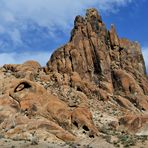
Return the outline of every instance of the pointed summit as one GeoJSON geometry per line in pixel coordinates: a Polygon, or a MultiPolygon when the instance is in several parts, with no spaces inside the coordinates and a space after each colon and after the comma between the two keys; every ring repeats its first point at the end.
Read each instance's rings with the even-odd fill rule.
{"type": "Polygon", "coordinates": [[[97,21],[102,22],[102,19],[98,11],[96,10],[98,9],[92,8],[88,9],[86,11],[86,18],[88,21],[93,19],[97,19],[97,21]]]}
{"type": "MultiPolygon", "coordinates": [[[[73,30],[72,30],[70,42],[65,45],[59,49],[54,52],[50,60],[48,61],[47,68],[50,73],[56,71],[62,75],[67,74],[70,80],[69,84],[73,85],[72,79],[71,77],[73,74],[77,76],[77,78],[81,79],[86,82],[86,81],[90,84],[95,84],[96,88],[103,89],[106,93],[115,94],[120,91],[124,96],[135,93],[140,95],[148,94],[147,83],[144,63],[143,58],[140,47],[137,43],[127,40],[119,38],[116,32],[115,26],[111,24],[111,29],[108,31],[104,23],[103,23],[100,15],[96,9],[88,9],[85,17],[79,16],[76,17],[73,30]]],[[[105,94],[103,97],[107,98],[105,94]]],[[[141,107],[143,104],[141,101],[141,107]]],[[[148,107],[148,103],[145,102],[147,105],[148,107]]],[[[78,86],[82,88],[83,90],[82,86],[78,86]]]]}

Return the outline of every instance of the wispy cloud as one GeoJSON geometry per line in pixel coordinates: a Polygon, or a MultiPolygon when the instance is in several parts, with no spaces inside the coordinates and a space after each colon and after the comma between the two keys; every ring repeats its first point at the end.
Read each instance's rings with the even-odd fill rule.
{"type": "MultiPolygon", "coordinates": [[[[1,20],[0,25],[4,28],[6,28],[2,31],[8,31],[14,33],[14,30],[19,29],[20,26],[31,20],[41,26],[48,27],[50,31],[50,32],[54,32],[55,25],[56,27],[60,26],[62,30],[66,30],[70,27],[73,22],[73,18],[77,15],[83,13],[86,8],[91,7],[96,7],[102,11],[114,11],[115,7],[117,8],[118,7],[123,6],[133,1],[131,0],[80,0],[73,0],[75,1],[67,0],[16,0],[8,0],[10,1],[5,0],[1,0],[0,5],[0,18],[1,20]]],[[[19,32],[19,30],[16,31],[19,32]]]]}
{"type": "Polygon", "coordinates": [[[39,63],[43,66],[45,66],[47,61],[49,60],[51,53],[49,52],[33,52],[29,53],[31,52],[26,53],[28,52],[24,53],[18,53],[14,52],[12,53],[1,53],[0,56],[0,66],[3,66],[5,64],[19,64],[23,63],[28,60],[32,60],[39,61],[39,63]]]}
{"type": "MultiPolygon", "coordinates": [[[[10,60],[8,62],[15,63],[18,61],[13,57],[17,56],[18,57],[23,55],[17,55],[18,50],[23,53],[25,49],[27,52],[30,50],[35,52],[35,50],[39,51],[48,49],[53,48],[52,44],[56,42],[66,34],[68,34],[73,24],[73,20],[76,15],[84,14],[86,8],[94,7],[98,8],[102,12],[115,12],[119,8],[137,0],[72,0],[15,0],[0,0],[0,53],[1,51],[0,58],[0,64],[3,64],[7,55],[10,60]],[[47,42],[50,37],[51,47],[47,42]],[[12,54],[7,54],[10,53],[12,54]]],[[[26,54],[26,60],[32,57],[26,54]]],[[[38,60],[41,61],[42,58],[38,60]]],[[[19,62],[21,62],[21,58],[20,60],[19,62]]]]}

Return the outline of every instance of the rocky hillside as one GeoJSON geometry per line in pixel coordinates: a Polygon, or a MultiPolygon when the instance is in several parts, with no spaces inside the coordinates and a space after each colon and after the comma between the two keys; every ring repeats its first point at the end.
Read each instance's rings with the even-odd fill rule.
{"type": "Polygon", "coordinates": [[[74,22],[74,28],[72,29],[70,41],[65,45],[56,50],[53,54],[45,67],[41,67],[39,63],[34,61],[28,61],[22,64],[15,65],[11,64],[5,65],[0,68],[0,144],[4,147],[19,146],[34,147],[55,147],[106,147],[141,147],[139,146],[147,147],[148,125],[148,79],[146,75],[146,70],[140,46],[137,42],[132,42],[127,39],[118,37],[114,24],[108,31],[101,17],[96,9],[88,9],[85,17],[77,16],[74,22]]]}

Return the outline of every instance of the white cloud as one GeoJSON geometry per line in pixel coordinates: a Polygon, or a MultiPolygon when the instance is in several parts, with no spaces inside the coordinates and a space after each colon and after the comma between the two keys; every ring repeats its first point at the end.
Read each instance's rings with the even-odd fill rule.
{"type": "Polygon", "coordinates": [[[0,33],[4,33],[5,31],[4,27],[0,25],[0,33]]]}
{"type": "MultiPolygon", "coordinates": [[[[21,30],[23,30],[27,31],[26,27],[28,23],[33,22],[40,26],[45,27],[47,27],[49,31],[49,36],[53,37],[55,41],[56,39],[56,29],[54,28],[60,28],[61,31],[66,33],[70,30],[73,23],[73,20],[76,15],[83,14],[87,8],[94,7],[98,8],[101,12],[113,12],[118,8],[125,5],[130,3],[136,0],[0,0],[0,34],[7,34],[11,38],[14,43],[14,45],[19,44],[23,44],[25,43],[21,40],[22,38],[21,30]]],[[[1,53],[0,56],[0,63],[1,65],[7,62],[8,63],[22,63],[22,61],[24,61],[28,59],[32,59],[32,58],[39,61],[43,64],[48,60],[49,56],[50,55],[43,52],[42,54],[42,52],[38,54],[36,53],[32,54],[26,53],[26,55],[14,53],[1,53]],[[4,59],[8,59],[7,61],[4,59]]],[[[0,39],[1,48],[2,46],[3,48],[3,42],[2,44],[0,39]]]]}
{"type": "Polygon", "coordinates": [[[11,38],[14,43],[22,43],[21,39],[21,35],[18,29],[14,29],[14,30],[8,32],[11,38]]]}
{"type": "Polygon", "coordinates": [[[23,63],[28,60],[32,60],[39,61],[42,66],[45,66],[50,57],[51,53],[49,52],[33,52],[23,53],[19,53],[13,52],[15,53],[4,53],[0,54],[0,66],[3,66],[5,64],[19,64],[23,63]]]}
{"type": "Polygon", "coordinates": [[[85,11],[83,10],[90,7],[95,7],[99,9],[101,11],[114,11],[116,5],[118,7],[123,6],[135,0],[72,0],[23,0],[1,0],[0,3],[0,19],[4,21],[0,21],[0,25],[1,23],[5,25],[7,23],[20,23],[22,20],[25,24],[25,21],[31,20],[35,22],[39,25],[47,27],[51,30],[56,25],[61,27],[61,29],[66,29],[70,26],[69,25],[73,23],[73,19],[76,15],[81,14],[85,11]]]}

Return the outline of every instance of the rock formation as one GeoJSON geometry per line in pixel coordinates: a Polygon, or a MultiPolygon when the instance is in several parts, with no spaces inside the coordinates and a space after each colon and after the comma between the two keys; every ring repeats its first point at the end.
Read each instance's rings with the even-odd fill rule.
{"type": "MultiPolygon", "coordinates": [[[[135,103],[135,107],[141,110],[148,110],[148,96],[147,98],[148,91],[147,86],[148,82],[146,74],[146,70],[140,46],[137,42],[132,42],[126,39],[119,38],[116,32],[114,25],[111,25],[110,31],[107,30],[104,23],[102,21],[101,17],[95,9],[88,9],[85,17],[77,16],[74,25],[74,29],[72,30],[70,42],[57,50],[53,53],[50,60],[48,61],[46,70],[48,72],[56,72],[61,75],[62,79],[66,74],[69,79],[69,85],[78,89],[85,93],[85,86],[87,90],[88,88],[85,83],[88,83],[94,85],[96,90],[102,99],[106,99],[106,95],[103,96],[99,91],[105,91],[102,93],[110,94],[110,96],[114,96],[118,94],[128,100],[133,104],[135,103]]],[[[124,99],[119,98],[123,101],[124,99]]]]}
{"type": "Polygon", "coordinates": [[[148,135],[148,81],[144,62],[140,46],[137,42],[133,42],[118,36],[114,24],[108,31],[101,17],[96,9],[88,9],[85,17],[77,16],[74,23],[74,27],[71,33],[70,41],[65,45],[54,52],[45,67],[41,67],[39,63],[34,61],[28,61],[22,64],[14,65],[12,64],[4,65],[0,70],[0,130],[3,137],[6,138],[22,140],[30,140],[29,135],[38,137],[40,141],[45,139],[50,142],[52,141],[61,142],[60,139],[63,141],[72,141],[78,144],[86,144],[93,147],[103,146],[105,145],[109,147],[117,146],[129,144],[133,145],[133,143],[122,141],[127,135],[129,140],[133,139],[140,142],[141,139],[133,135],[148,135]],[[117,139],[116,141],[112,141],[112,139],[117,139]],[[102,141],[102,145],[98,141],[102,141]],[[92,141],[91,145],[88,141],[92,141]],[[103,136],[106,140],[104,142],[103,136]]]}

